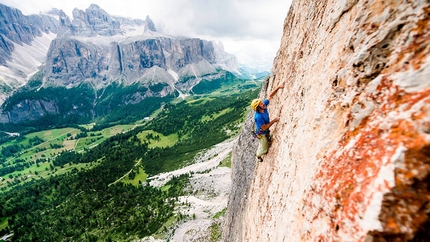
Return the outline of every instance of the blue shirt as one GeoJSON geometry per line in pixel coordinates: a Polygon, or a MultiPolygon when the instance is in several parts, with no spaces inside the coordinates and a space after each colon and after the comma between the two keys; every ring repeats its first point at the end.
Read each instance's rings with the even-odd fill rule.
{"type": "MultiPolygon", "coordinates": [[[[256,124],[256,133],[259,134],[267,134],[268,132],[268,130],[262,131],[260,131],[261,126],[262,126],[269,123],[270,121],[269,115],[267,107],[265,108],[263,113],[256,111],[254,115],[254,119],[256,124]]],[[[269,105],[269,100],[265,99],[263,102],[265,106],[269,105]]]]}

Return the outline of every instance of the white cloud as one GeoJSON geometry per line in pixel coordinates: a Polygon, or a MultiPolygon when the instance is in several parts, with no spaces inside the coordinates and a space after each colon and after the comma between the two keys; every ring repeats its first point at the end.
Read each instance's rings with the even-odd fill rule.
{"type": "Polygon", "coordinates": [[[226,51],[233,54],[237,54],[240,62],[245,63],[251,61],[249,56],[257,56],[261,59],[268,59],[272,61],[280,45],[284,19],[287,15],[291,0],[163,0],[122,0],[118,1],[104,0],[76,0],[72,1],[42,0],[37,1],[31,0],[0,0],[3,4],[20,9],[25,15],[47,11],[53,8],[61,9],[71,18],[73,8],[85,10],[93,3],[97,4],[109,14],[142,19],[149,15],[159,29],[168,34],[203,38],[209,40],[222,40],[226,51]],[[238,54],[239,51],[245,51],[246,55],[242,53],[238,54]],[[244,60],[239,56],[248,56],[244,60]]]}

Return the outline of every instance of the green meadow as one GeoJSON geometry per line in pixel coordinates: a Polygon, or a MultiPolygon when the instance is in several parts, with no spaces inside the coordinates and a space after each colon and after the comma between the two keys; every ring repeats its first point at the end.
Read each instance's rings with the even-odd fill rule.
{"type": "MultiPolygon", "coordinates": [[[[66,151],[75,151],[81,153],[93,148],[112,136],[132,130],[136,127],[141,126],[144,121],[139,124],[118,125],[107,128],[100,131],[82,131],[90,128],[94,125],[90,124],[79,126],[83,129],[73,128],[63,128],[40,131],[24,135],[23,137],[4,143],[0,145],[0,150],[10,147],[20,147],[18,151],[11,156],[6,158],[3,166],[22,162],[26,162],[28,165],[25,169],[1,175],[0,184],[0,188],[6,187],[9,181],[15,178],[20,178],[25,181],[34,178],[46,178],[54,174],[59,175],[66,173],[74,169],[82,170],[90,168],[97,164],[97,161],[90,164],[69,164],[59,167],[53,167],[49,161],[66,151]]],[[[178,134],[172,134],[165,136],[159,133],[149,130],[145,130],[136,135],[140,140],[147,143],[149,148],[159,147],[163,148],[173,146],[178,140],[178,134]],[[149,137],[157,137],[155,139],[149,137]]],[[[135,176],[132,180],[124,179],[123,182],[137,185],[139,181],[143,182],[146,181],[147,174],[140,168],[135,176]]]]}

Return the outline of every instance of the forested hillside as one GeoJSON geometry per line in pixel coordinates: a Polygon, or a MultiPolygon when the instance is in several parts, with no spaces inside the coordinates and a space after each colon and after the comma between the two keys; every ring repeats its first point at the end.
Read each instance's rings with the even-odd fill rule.
{"type": "MultiPolygon", "coordinates": [[[[73,150],[61,152],[52,159],[41,159],[37,163],[32,160],[22,160],[29,165],[20,171],[2,175],[2,191],[0,195],[0,226],[3,234],[13,233],[12,241],[125,241],[141,238],[155,233],[160,234],[175,222],[191,218],[175,211],[178,196],[183,195],[189,175],[183,175],[173,179],[160,189],[148,185],[145,177],[177,169],[191,163],[197,153],[238,134],[245,115],[249,110],[248,105],[250,100],[256,96],[259,89],[220,97],[211,97],[191,98],[166,104],[152,119],[135,126],[129,132],[121,132],[90,148],[86,148],[79,152],[73,150]],[[41,165],[46,166],[49,172],[43,175],[30,171],[41,165]],[[176,137],[170,145],[159,145],[161,137],[176,137]]],[[[2,161],[2,169],[18,165],[11,157],[2,161]]],[[[82,131],[76,135],[100,131],[86,130],[81,126],[82,131]]],[[[42,138],[32,139],[34,144],[44,142],[42,138]]],[[[2,150],[9,146],[2,145],[2,150]]]]}

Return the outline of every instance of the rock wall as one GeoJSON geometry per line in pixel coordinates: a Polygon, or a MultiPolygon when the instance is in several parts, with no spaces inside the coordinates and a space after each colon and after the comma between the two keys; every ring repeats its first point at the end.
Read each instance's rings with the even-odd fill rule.
{"type": "Polygon", "coordinates": [[[256,142],[252,142],[249,132],[252,128],[252,114],[249,115],[233,154],[232,185],[223,237],[223,241],[405,241],[409,240],[424,241],[429,238],[430,224],[429,216],[430,206],[429,177],[430,169],[430,46],[430,2],[422,0],[412,1],[348,0],[338,1],[323,0],[319,1],[294,1],[284,23],[284,32],[267,87],[267,94],[281,82],[285,82],[285,88],[279,91],[269,106],[271,117],[279,116],[282,120],[272,127],[273,143],[263,163],[257,164],[254,157],[256,142]]]}

